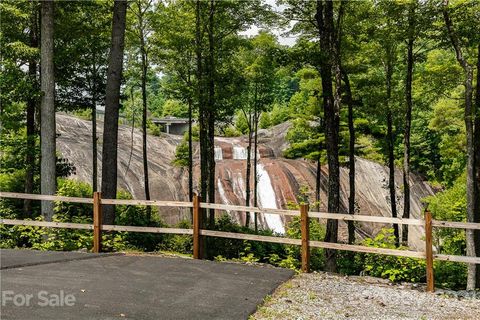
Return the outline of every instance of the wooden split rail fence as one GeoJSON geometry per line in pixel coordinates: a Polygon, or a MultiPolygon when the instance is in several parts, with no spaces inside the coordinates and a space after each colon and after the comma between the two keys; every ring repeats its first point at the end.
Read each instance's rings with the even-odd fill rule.
{"type": "Polygon", "coordinates": [[[301,246],[301,268],[303,272],[309,272],[310,258],[310,248],[320,248],[415,258],[426,259],[426,267],[427,291],[434,292],[433,260],[459,262],[473,264],[480,264],[480,257],[437,254],[433,253],[432,234],[432,227],[470,229],[480,230],[480,223],[474,223],[443,221],[433,220],[430,212],[426,209],[424,219],[406,219],[389,217],[343,214],[319,212],[309,212],[308,205],[301,205],[299,211],[294,210],[272,209],[220,204],[202,203],[199,196],[195,196],[192,202],[143,200],[102,199],[100,192],[95,192],[93,198],[84,198],[46,195],[0,192],[0,198],[27,199],[45,201],[54,201],[93,204],[93,225],[87,224],[6,219],[1,219],[0,224],[61,228],[82,229],[93,230],[94,236],[93,252],[101,252],[102,231],[138,232],[193,235],[193,258],[202,259],[204,244],[204,237],[218,237],[254,241],[268,242],[301,246]],[[371,247],[349,244],[314,241],[309,239],[309,218],[358,221],[363,222],[420,226],[425,229],[425,252],[371,247]],[[202,218],[201,209],[207,209],[275,214],[287,216],[300,216],[301,228],[301,239],[295,239],[273,236],[266,236],[218,231],[204,229],[202,218]],[[102,224],[102,205],[141,205],[148,206],[193,208],[193,225],[191,229],[127,226],[102,224]]]}

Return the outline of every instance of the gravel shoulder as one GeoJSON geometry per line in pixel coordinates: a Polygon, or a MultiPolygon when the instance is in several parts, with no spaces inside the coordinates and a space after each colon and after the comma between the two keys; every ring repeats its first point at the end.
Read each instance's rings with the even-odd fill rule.
{"type": "Polygon", "coordinates": [[[394,285],[385,280],[368,277],[350,277],[320,272],[322,273],[299,274],[279,287],[272,296],[266,298],[264,302],[251,317],[251,319],[380,319],[480,319],[480,299],[460,299],[451,297],[440,292],[433,294],[424,292],[424,287],[411,285],[394,285]]]}

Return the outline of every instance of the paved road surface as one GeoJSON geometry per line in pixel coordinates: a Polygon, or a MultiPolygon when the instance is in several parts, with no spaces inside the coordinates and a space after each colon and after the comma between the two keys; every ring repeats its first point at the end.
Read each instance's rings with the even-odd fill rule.
{"type": "Polygon", "coordinates": [[[245,319],[255,311],[257,305],[280,284],[290,278],[293,273],[289,270],[276,268],[153,256],[93,256],[89,259],[85,259],[85,253],[73,253],[31,252],[24,250],[0,250],[2,265],[9,268],[1,270],[1,287],[4,297],[2,297],[1,319],[189,319],[245,319]],[[32,295],[29,306],[18,307],[10,300],[4,300],[18,294],[17,302],[22,302],[22,296],[32,295]],[[74,306],[45,307],[40,305],[49,302],[53,304],[70,302],[75,299],[74,306]],[[41,264],[20,267],[33,259],[41,264]]]}
{"type": "Polygon", "coordinates": [[[87,259],[112,255],[110,254],[100,254],[76,252],[47,251],[26,250],[5,249],[0,249],[0,269],[5,269],[35,265],[69,261],[87,259]]]}

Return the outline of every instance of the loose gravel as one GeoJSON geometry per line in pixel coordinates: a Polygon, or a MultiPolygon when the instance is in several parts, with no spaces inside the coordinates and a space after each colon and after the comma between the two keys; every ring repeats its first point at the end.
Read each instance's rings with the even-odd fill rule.
{"type": "Polygon", "coordinates": [[[413,284],[393,284],[385,280],[368,277],[349,277],[327,273],[311,273],[309,274],[299,274],[278,288],[273,295],[266,298],[264,302],[250,318],[255,319],[386,319],[480,319],[480,299],[474,295],[470,295],[465,298],[461,296],[454,296],[449,292],[439,290],[434,294],[425,292],[425,286],[413,284]]]}

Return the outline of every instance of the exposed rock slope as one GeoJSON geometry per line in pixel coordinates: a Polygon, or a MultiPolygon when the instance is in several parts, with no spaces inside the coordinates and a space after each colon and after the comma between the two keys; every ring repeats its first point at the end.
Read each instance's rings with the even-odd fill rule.
{"type": "MultiPolygon", "coordinates": [[[[315,165],[303,160],[291,160],[280,157],[287,144],[284,138],[290,124],[285,123],[268,130],[262,130],[259,135],[259,152],[260,160],[257,168],[259,185],[259,206],[267,208],[285,208],[288,202],[296,202],[300,188],[309,190],[309,195],[313,200],[315,187],[315,165]]],[[[148,136],[149,165],[152,199],[169,200],[188,200],[188,172],[172,165],[176,146],[182,141],[180,136],[164,134],[160,137],[148,136]]],[[[217,186],[216,202],[228,204],[245,205],[246,138],[216,138],[217,178],[217,186]]],[[[57,114],[57,130],[60,135],[57,141],[58,150],[76,166],[76,179],[91,182],[91,129],[90,122],[62,114],[57,114]]],[[[388,169],[381,165],[358,157],[356,163],[357,173],[356,178],[358,207],[361,214],[382,216],[391,216],[388,187],[388,169]]],[[[130,127],[119,126],[119,177],[118,186],[128,191],[136,198],[144,199],[141,132],[136,129],[132,131],[130,127]]],[[[422,210],[421,198],[433,194],[432,188],[419,177],[412,174],[412,194],[411,205],[413,217],[420,217],[422,210]]],[[[162,208],[160,212],[166,222],[174,223],[188,216],[188,212],[177,209],[162,208]]],[[[261,218],[261,224],[282,233],[285,221],[277,215],[269,215],[261,218]]],[[[348,203],[348,169],[341,168],[341,201],[342,209],[345,213],[348,203]]],[[[411,227],[409,243],[414,247],[423,248],[421,238],[422,228],[411,227]]],[[[361,223],[360,235],[375,235],[383,225],[368,223],[361,223]]],[[[327,167],[322,167],[322,177],[321,210],[326,210],[327,167]]],[[[402,211],[403,197],[400,185],[397,185],[397,197],[400,215],[402,211]]],[[[103,124],[98,125],[99,151],[98,159],[101,164],[101,141],[103,124]]],[[[199,172],[198,163],[198,152],[195,152],[195,185],[198,181],[199,172]]],[[[239,222],[244,222],[245,214],[230,212],[239,222]]],[[[345,237],[345,224],[340,224],[341,237],[345,237]]],[[[397,181],[401,182],[401,171],[397,170],[396,175],[397,181]]]]}

